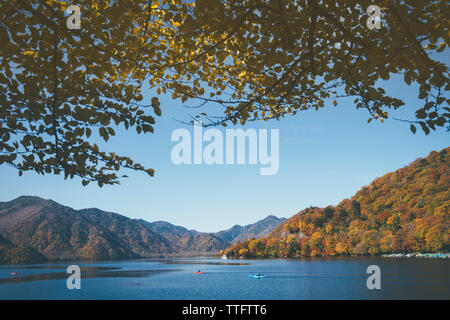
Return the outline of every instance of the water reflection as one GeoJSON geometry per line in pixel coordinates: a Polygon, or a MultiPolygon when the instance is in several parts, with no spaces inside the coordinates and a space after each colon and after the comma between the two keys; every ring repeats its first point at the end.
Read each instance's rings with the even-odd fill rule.
{"type": "Polygon", "coordinates": [[[227,262],[207,261],[199,261],[179,260],[174,260],[169,259],[165,260],[158,260],[158,262],[169,264],[182,264],[187,265],[185,264],[192,265],[251,265],[251,263],[231,262],[227,262]]]}
{"type": "MultiPolygon", "coordinates": [[[[180,271],[179,269],[142,270],[123,270],[113,271],[121,268],[117,267],[80,267],[83,279],[90,278],[116,278],[120,277],[125,278],[140,278],[149,277],[158,274],[169,272],[180,271]]],[[[65,272],[57,272],[53,273],[49,273],[34,275],[22,276],[18,275],[12,276],[9,278],[0,278],[0,284],[6,284],[24,282],[67,279],[69,275],[65,272]]],[[[37,266],[35,267],[22,267],[22,269],[32,269],[30,268],[39,269],[47,269],[50,267],[41,267],[37,266]]],[[[59,266],[51,267],[51,269],[61,269],[66,267],[59,266]]]]}

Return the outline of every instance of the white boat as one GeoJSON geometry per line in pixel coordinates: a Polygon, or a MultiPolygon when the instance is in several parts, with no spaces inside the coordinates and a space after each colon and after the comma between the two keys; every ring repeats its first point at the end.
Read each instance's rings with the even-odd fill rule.
{"type": "Polygon", "coordinates": [[[224,253],[224,255],[222,255],[222,259],[227,259],[227,257],[224,253]]]}

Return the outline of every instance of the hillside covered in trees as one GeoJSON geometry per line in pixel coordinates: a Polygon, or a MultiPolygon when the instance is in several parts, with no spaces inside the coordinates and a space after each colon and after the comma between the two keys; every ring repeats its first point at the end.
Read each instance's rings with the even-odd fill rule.
{"type": "Polygon", "coordinates": [[[325,208],[311,207],[303,210],[284,222],[266,237],[259,239],[250,239],[235,244],[222,252],[228,256],[259,257],[335,256],[342,255],[376,255],[386,253],[429,252],[450,251],[450,168],[450,146],[439,152],[432,152],[425,158],[416,160],[408,166],[382,176],[360,190],[350,199],[345,199],[336,206],[329,206],[325,208]]]}
{"type": "Polygon", "coordinates": [[[95,208],[76,210],[53,201],[31,196],[22,196],[11,201],[5,202],[0,202],[0,264],[39,263],[48,260],[108,260],[146,258],[166,256],[189,256],[214,254],[234,243],[234,239],[244,240],[253,236],[266,236],[286,219],[271,216],[252,224],[244,226],[237,226],[215,233],[200,232],[171,224],[165,221],[150,222],[140,219],[132,219],[116,213],[105,211],[95,208]]]}

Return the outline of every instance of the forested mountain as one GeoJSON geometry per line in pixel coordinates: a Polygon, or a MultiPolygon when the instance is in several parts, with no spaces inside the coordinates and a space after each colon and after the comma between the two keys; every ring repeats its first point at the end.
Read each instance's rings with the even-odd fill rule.
{"type": "Polygon", "coordinates": [[[260,239],[250,239],[233,245],[223,252],[230,256],[263,257],[269,256],[280,257],[307,256],[367,255],[397,252],[434,252],[450,250],[450,147],[438,152],[432,152],[425,158],[418,159],[407,166],[376,179],[369,185],[364,187],[350,199],[345,199],[335,207],[329,206],[325,208],[311,207],[303,210],[287,220],[267,236],[260,239]]]}
{"type": "Polygon", "coordinates": [[[92,208],[90,209],[86,209],[78,210],[79,213],[96,225],[101,226],[113,235],[115,240],[122,244],[140,257],[150,257],[156,254],[163,254],[175,252],[175,249],[170,241],[161,235],[148,229],[136,220],[116,213],[106,212],[96,208],[92,208]]]}
{"type": "Polygon", "coordinates": [[[0,264],[15,264],[37,262],[43,262],[47,260],[46,257],[33,248],[27,247],[19,247],[11,243],[0,235],[0,264]]]}
{"type": "Polygon", "coordinates": [[[173,250],[169,242],[161,236],[153,232],[131,219],[116,214],[104,212],[97,209],[90,209],[77,211],[50,200],[46,200],[36,197],[28,197],[24,196],[9,202],[0,203],[0,233],[10,243],[21,248],[31,248],[36,250],[48,259],[84,259],[95,260],[136,258],[149,256],[153,254],[163,254],[173,250]]]}
{"type": "Polygon", "coordinates": [[[182,238],[198,234],[200,234],[200,232],[193,230],[189,230],[181,226],[177,226],[165,221],[161,221],[149,222],[142,219],[138,219],[139,222],[149,229],[163,236],[167,239],[174,243],[179,242],[182,238]]]}
{"type": "Polygon", "coordinates": [[[262,237],[267,235],[285,220],[285,218],[278,218],[272,215],[270,215],[265,218],[252,224],[242,226],[236,225],[229,229],[213,233],[199,232],[195,230],[189,230],[183,227],[174,225],[164,221],[148,222],[141,219],[138,221],[151,230],[161,235],[170,240],[173,245],[181,252],[185,253],[194,252],[213,252],[227,248],[230,244],[250,238],[255,237],[262,237]]]}
{"type": "Polygon", "coordinates": [[[287,219],[285,218],[278,218],[272,215],[270,215],[265,218],[255,223],[244,226],[236,225],[229,229],[215,233],[216,236],[228,242],[234,243],[245,240],[251,238],[259,238],[263,237],[267,235],[279,225],[287,219]]]}
{"type": "Polygon", "coordinates": [[[170,241],[179,253],[186,254],[202,253],[217,252],[228,247],[230,243],[210,233],[199,232],[194,230],[189,230],[183,227],[174,225],[168,222],[163,221],[149,222],[141,219],[138,221],[151,230],[163,236],[170,241]]]}
{"type": "MultiPolygon", "coordinates": [[[[131,219],[122,215],[93,208],[89,209],[75,210],[69,207],[61,205],[51,200],[45,200],[38,197],[23,196],[11,201],[0,203],[0,263],[24,263],[63,259],[68,260],[99,260],[143,258],[172,255],[193,255],[217,253],[221,250],[226,248],[232,243],[212,233],[205,233],[191,230],[162,221],[150,222],[140,219],[131,219]]],[[[248,229],[245,225],[235,236],[243,236],[248,229]]],[[[266,233],[270,232],[268,224],[264,222],[266,233]]]]}

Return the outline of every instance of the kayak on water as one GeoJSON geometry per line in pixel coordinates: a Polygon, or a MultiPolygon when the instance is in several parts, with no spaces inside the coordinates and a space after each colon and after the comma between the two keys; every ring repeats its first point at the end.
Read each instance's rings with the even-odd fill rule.
{"type": "Polygon", "coordinates": [[[18,275],[20,273],[16,272],[11,272],[11,275],[18,275]]]}
{"type": "Polygon", "coordinates": [[[204,274],[204,272],[198,271],[199,272],[194,272],[194,274],[204,274]]]}
{"type": "Polygon", "coordinates": [[[259,274],[261,275],[250,275],[247,277],[258,279],[263,278],[267,278],[267,276],[263,275],[259,274]]]}

